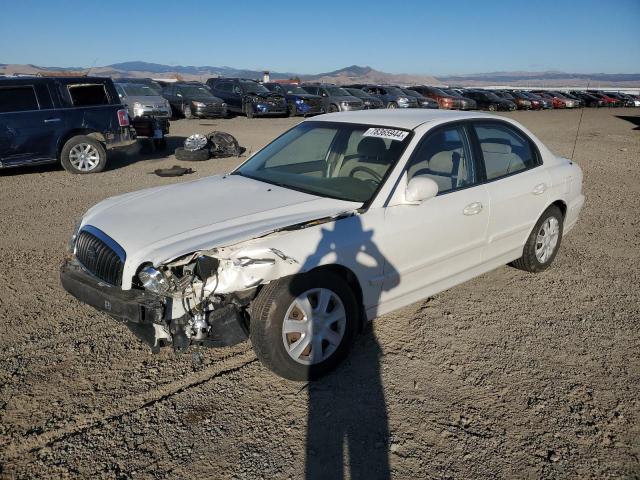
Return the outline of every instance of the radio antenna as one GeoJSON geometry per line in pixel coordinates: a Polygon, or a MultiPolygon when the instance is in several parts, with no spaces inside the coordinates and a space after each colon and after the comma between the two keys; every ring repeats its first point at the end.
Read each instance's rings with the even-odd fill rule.
{"type": "Polygon", "coordinates": [[[96,63],[97,63],[98,58],[96,57],[93,62],[90,68],[85,72],[84,76],[89,76],[90,73],[93,68],[94,68],[96,63]]]}
{"type": "MultiPolygon", "coordinates": [[[[584,111],[587,108],[585,104],[581,110],[580,116],[577,128],[572,152],[571,157],[570,159],[573,161],[576,148],[580,129],[583,117],[584,111]]],[[[588,80],[586,89],[588,90],[590,85],[590,80],[588,80]]]]}

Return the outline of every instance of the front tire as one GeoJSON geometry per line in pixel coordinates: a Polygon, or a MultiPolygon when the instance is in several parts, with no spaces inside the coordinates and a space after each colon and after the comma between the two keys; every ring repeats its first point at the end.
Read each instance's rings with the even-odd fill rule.
{"type": "Polygon", "coordinates": [[[266,367],[278,375],[290,380],[301,381],[316,379],[330,372],[345,358],[352,346],[357,330],[359,316],[357,303],[351,289],[341,277],[329,271],[320,270],[277,280],[265,285],[251,306],[250,338],[257,356],[266,367]]]}
{"type": "Polygon", "coordinates": [[[329,107],[329,113],[335,113],[339,111],[339,110],[338,106],[334,104],[330,104],[329,107]]]}
{"type": "Polygon", "coordinates": [[[542,214],[532,231],[525,244],[522,257],[512,263],[514,267],[528,272],[535,273],[541,272],[547,269],[551,264],[555,258],[560,246],[563,233],[563,214],[557,206],[552,205],[542,214]]]}
{"type": "Polygon", "coordinates": [[[291,117],[295,117],[297,114],[297,108],[295,104],[294,103],[290,103],[289,105],[288,112],[288,116],[291,117]]]}
{"type": "Polygon", "coordinates": [[[397,109],[398,107],[397,103],[395,102],[389,102],[388,107],[386,108],[391,109],[397,109]]]}
{"type": "Polygon", "coordinates": [[[193,113],[190,105],[185,105],[183,108],[183,115],[185,119],[189,119],[193,118],[193,113]]]}
{"type": "Polygon", "coordinates": [[[82,135],[78,135],[73,137],[66,142],[61,150],[60,159],[62,165],[65,170],[71,173],[78,174],[85,174],[101,172],[105,168],[107,161],[107,155],[104,146],[98,141],[90,137],[82,135]]]}

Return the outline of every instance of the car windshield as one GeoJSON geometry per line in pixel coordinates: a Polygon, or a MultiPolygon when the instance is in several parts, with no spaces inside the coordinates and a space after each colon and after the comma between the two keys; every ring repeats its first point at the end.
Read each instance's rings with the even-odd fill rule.
{"type": "Polygon", "coordinates": [[[396,87],[384,87],[387,92],[388,93],[394,95],[398,95],[400,96],[405,95],[403,91],[400,88],[396,87]]]}
{"type": "Polygon", "coordinates": [[[445,92],[440,89],[431,87],[429,87],[427,91],[432,94],[438,95],[441,96],[448,96],[445,92]]]}
{"type": "Polygon", "coordinates": [[[348,93],[345,89],[338,87],[326,87],[327,90],[331,96],[350,96],[349,91],[348,93]]]}
{"type": "Polygon", "coordinates": [[[319,196],[364,203],[372,198],[387,174],[396,163],[410,139],[410,132],[392,127],[387,128],[339,122],[303,122],[278,138],[257,153],[232,173],[319,196]]]}
{"type": "Polygon", "coordinates": [[[444,93],[452,97],[458,98],[462,98],[462,95],[457,92],[453,90],[443,90],[444,93]]]}
{"type": "Polygon", "coordinates": [[[420,98],[423,96],[418,93],[418,92],[408,89],[402,89],[403,93],[407,95],[413,97],[420,98]]]}
{"type": "Polygon", "coordinates": [[[345,90],[351,95],[360,98],[369,98],[370,96],[363,91],[359,89],[355,88],[346,88],[345,90]]]}
{"type": "Polygon", "coordinates": [[[501,101],[503,100],[494,93],[492,92],[483,92],[485,96],[485,98],[494,101],[501,101]]]}
{"type": "Polygon", "coordinates": [[[154,89],[147,85],[143,84],[135,84],[129,83],[131,84],[119,84],[124,91],[127,96],[155,96],[159,94],[153,90],[154,89]]]}
{"type": "Polygon", "coordinates": [[[270,91],[263,85],[256,82],[248,81],[240,81],[241,85],[245,93],[269,93],[270,91]]]}
{"type": "Polygon", "coordinates": [[[287,94],[309,94],[304,89],[299,86],[295,85],[284,85],[283,87],[285,90],[287,94]]]}
{"type": "Polygon", "coordinates": [[[202,87],[198,86],[181,86],[180,89],[183,93],[192,98],[197,98],[210,99],[214,98],[208,89],[203,86],[202,87]]]}

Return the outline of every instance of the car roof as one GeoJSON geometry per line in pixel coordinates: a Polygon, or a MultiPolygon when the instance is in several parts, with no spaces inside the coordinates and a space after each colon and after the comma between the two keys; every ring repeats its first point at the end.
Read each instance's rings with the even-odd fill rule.
{"type": "Polygon", "coordinates": [[[405,110],[395,109],[386,109],[382,110],[367,110],[340,112],[321,115],[313,118],[309,121],[320,121],[335,122],[356,123],[368,125],[379,125],[407,129],[414,129],[425,123],[431,122],[454,121],[461,120],[495,118],[502,118],[494,115],[476,112],[468,112],[445,110],[409,109],[405,110]]]}

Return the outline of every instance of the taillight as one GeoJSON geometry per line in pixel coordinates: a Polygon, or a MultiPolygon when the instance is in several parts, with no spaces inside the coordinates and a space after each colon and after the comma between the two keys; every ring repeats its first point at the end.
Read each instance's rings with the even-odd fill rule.
{"type": "Polygon", "coordinates": [[[117,111],[117,115],[119,124],[121,127],[125,127],[130,125],[129,118],[127,111],[128,110],[122,109],[117,111]]]}

